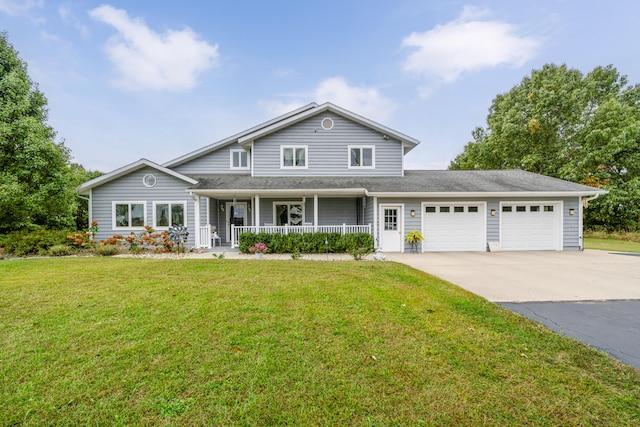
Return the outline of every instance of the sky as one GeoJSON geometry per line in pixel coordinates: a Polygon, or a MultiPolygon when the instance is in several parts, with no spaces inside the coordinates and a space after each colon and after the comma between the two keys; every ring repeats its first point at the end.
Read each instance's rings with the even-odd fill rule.
{"type": "Polygon", "coordinates": [[[563,64],[587,73],[597,67],[611,64],[633,84],[640,83],[640,3],[636,0],[540,0],[533,2],[507,0],[483,1],[388,0],[262,1],[106,1],[0,0],[0,28],[28,66],[29,75],[48,99],[49,123],[70,151],[74,161],[91,170],[107,172],[144,158],[161,164],[311,102],[331,102],[422,141],[405,158],[406,169],[445,169],[471,139],[472,130],[484,126],[494,96],[508,91],[546,63],[563,64]]]}

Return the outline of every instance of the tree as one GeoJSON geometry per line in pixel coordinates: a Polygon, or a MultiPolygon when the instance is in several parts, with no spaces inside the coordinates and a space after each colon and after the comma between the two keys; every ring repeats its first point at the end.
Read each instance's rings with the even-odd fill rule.
{"type": "Polygon", "coordinates": [[[68,150],[63,143],[55,143],[55,132],[47,123],[47,100],[28,76],[26,63],[19,58],[17,52],[8,41],[7,33],[3,31],[0,35],[0,232],[4,232],[40,226],[60,228],[73,226],[75,203],[73,189],[70,183],[68,165],[70,157],[68,150]]]}
{"type": "MultiPolygon", "coordinates": [[[[73,189],[85,182],[98,177],[102,175],[103,172],[86,170],[83,166],[72,162],[69,166],[70,180],[73,189]]],[[[76,203],[74,219],[76,229],[81,230],[87,228],[89,223],[89,216],[88,201],[86,198],[76,195],[76,203]]]]}
{"type": "Polygon", "coordinates": [[[640,229],[640,87],[628,85],[627,77],[621,76],[613,66],[598,67],[586,75],[575,69],[549,64],[539,70],[535,70],[507,93],[496,96],[490,108],[486,128],[476,128],[472,134],[474,140],[466,145],[462,153],[451,162],[450,169],[521,169],[606,189],[610,193],[592,202],[585,215],[585,226],[590,227],[602,227],[607,229],[632,230],[640,229]]]}

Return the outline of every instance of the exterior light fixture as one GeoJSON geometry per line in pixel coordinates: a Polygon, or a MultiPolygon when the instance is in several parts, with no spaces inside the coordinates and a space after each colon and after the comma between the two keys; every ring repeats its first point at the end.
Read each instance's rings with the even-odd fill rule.
{"type": "Polygon", "coordinates": [[[410,212],[410,216],[413,217],[415,217],[416,213],[416,212],[413,208],[410,212]]]}
{"type": "Polygon", "coordinates": [[[220,204],[220,211],[223,212],[225,211],[225,208],[223,204],[220,204]]]}
{"type": "Polygon", "coordinates": [[[575,210],[573,209],[569,209],[569,213],[570,215],[574,215],[575,214],[575,210]]]}
{"type": "Polygon", "coordinates": [[[490,214],[491,216],[495,216],[496,215],[496,211],[495,209],[491,209],[490,214]]]}

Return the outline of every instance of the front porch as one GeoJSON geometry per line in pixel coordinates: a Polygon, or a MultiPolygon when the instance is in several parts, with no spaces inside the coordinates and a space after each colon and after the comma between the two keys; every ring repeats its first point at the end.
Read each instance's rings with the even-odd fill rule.
{"type": "MultiPolygon", "coordinates": [[[[349,225],[344,223],[340,225],[308,225],[298,226],[285,224],[284,226],[275,226],[271,225],[261,226],[241,226],[231,225],[230,240],[230,247],[235,248],[239,246],[239,238],[241,234],[247,232],[277,234],[304,233],[338,233],[342,234],[363,233],[372,234],[372,224],[360,225],[349,225]]],[[[216,247],[216,243],[221,243],[220,237],[217,236],[217,232],[212,232],[212,225],[199,226],[198,235],[200,244],[199,246],[203,248],[212,248],[216,247]]]]}

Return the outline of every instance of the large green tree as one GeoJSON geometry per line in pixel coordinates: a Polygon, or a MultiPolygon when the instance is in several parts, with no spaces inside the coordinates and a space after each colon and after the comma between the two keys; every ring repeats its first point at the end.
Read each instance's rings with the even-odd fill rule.
{"type": "Polygon", "coordinates": [[[55,228],[70,227],[74,226],[75,198],[70,180],[69,163],[69,152],[63,144],[55,142],[55,132],[47,123],[47,100],[28,76],[26,63],[20,59],[17,52],[9,42],[7,35],[4,31],[0,36],[0,232],[4,232],[40,226],[55,228]]]}
{"type": "Polygon", "coordinates": [[[535,70],[507,93],[496,96],[490,108],[486,128],[476,128],[472,134],[474,140],[466,145],[463,152],[451,162],[450,169],[521,169],[606,189],[610,193],[592,202],[585,215],[585,224],[589,227],[603,227],[608,229],[635,230],[640,229],[640,87],[629,85],[627,79],[612,66],[598,67],[586,75],[565,65],[547,64],[540,70],[535,70]]]}

